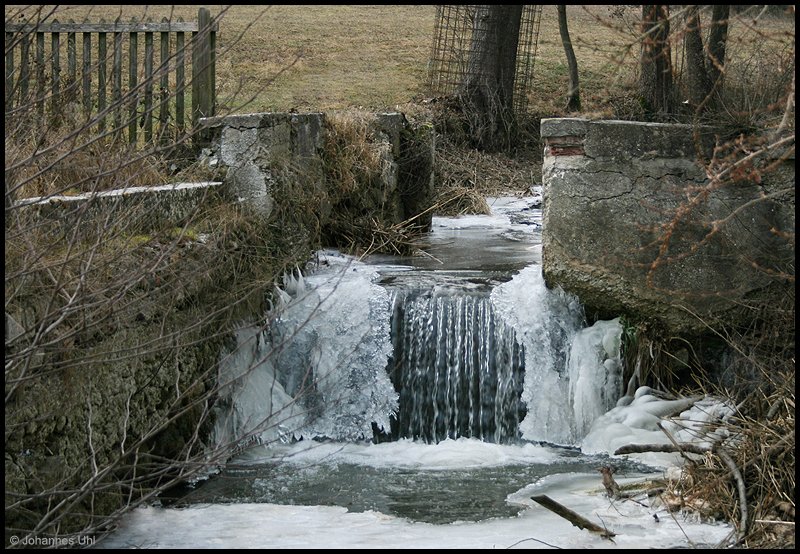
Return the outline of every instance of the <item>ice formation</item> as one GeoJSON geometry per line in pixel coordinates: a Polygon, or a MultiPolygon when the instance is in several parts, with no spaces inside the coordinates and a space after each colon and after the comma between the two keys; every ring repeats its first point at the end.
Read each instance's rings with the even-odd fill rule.
{"type": "Polygon", "coordinates": [[[568,360],[569,400],[574,417],[576,438],[581,439],[586,435],[595,420],[614,406],[622,392],[622,365],[620,357],[620,342],[622,327],[618,318],[609,321],[601,320],[596,322],[590,327],[580,330],[573,339],[568,360]]]}
{"type": "Polygon", "coordinates": [[[522,439],[570,445],[576,442],[574,418],[569,401],[569,378],[566,362],[572,340],[582,327],[583,317],[582,308],[576,297],[566,294],[561,289],[552,290],[546,289],[539,265],[531,265],[522,270],[509,281],[498,286],[492,291],[491,298],[497,314],[515,329],[517,339],[524,347],[526,368],[522,398],[526,405],[527,414],[520,424],[522,439]]]}
{"type": "Polygon", "coordinates": [[[230,384],[222,390],[231,412],[217,424],[217,444],[223,437],[240,436],[255,437],[254,442],[270,442],[278,439],[324,437],[341,440],[354,440],[372,437],[372,422],[388,430],[390,415],[397,410],[397,396],[385,370],[391,350],[389,331],[390,300],[387,291],[374,283],[376,276],[373,270],[349,257],[323,252],[320,256],[320,269],[308,276],[288,275],[284,278],[284,287],[277,292],[277,314],[261,333],[251,328],[241,330],[237,336],[237,348],[220,363],[220,382],[230,384]]]}
{"type": "MultiPolygon", "coordinates": [[[[640,387],[629,404],[622,403],[597,418],[581,444],[581,450],[587,454],[612,454],[620,447],[631,444],[667,444],[671,442],[670,435],[675,441],[695,444],[709,448],[713,443],[729,438],[723,424],[735,411],[729,402],[713,397],[690,397],[667,401],[655,395],[650,387],[640,387]]],[[[628,455],[658,468],[681,464],[681,458],[679,454],[643,453],[628,455]]]]}

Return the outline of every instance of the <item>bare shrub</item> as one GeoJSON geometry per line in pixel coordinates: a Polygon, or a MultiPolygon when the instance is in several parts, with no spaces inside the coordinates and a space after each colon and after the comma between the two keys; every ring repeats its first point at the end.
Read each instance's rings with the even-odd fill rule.
{"type": "MultiPolygon", "coordinates": [[[[335,245],[349,252],[363,256],[377,251],[405,255],[416,249],[417,238],[424,227],[418,220],[431,210],[423,200],[413,214],[404,214],[404,192],[389,185],[398,178],[392,176],[397,169],[393,157],[404,153],[394,151],[394,146],[381,125],[379,116],[354,110],[329,114],[323,154],[324,169],[327,182],[327,192],[324,201],[331,215],[321,228],[321,241],[327,245],[335,245]]],[[[417,195],[420,191],[418,186],[405,194],[417,195]]],[[[416,146],[405,144],[407,150],[415,151],[416,146]]],[[[405,133],[407,138],[415,132],[407,129],[405,133]]],[[[410,159],[405,163],[418,164],[418,160],[410,159]]],[[[406,173],[415,171],[405,168],[406,173]]]]}
{"type": "MultiPolygon", "coordinates": [[[[122,193],[102,204],[97,192],[172,182],[178,169],[214,178],[207,168],[186,168],[186,155],[196,134],[191,131],[170,144],[157,140],[130,144],[77,105],[46,100],[41,112],[36,98],[19,95],[13,104],[6,102],[5,231],[5,443],[6,537],[17,536],[20,547],[28,541],[45,540],[58,544],[108,532],[121,515],[173,485],[196,476],[227,457],[236,444],[225,444],[213,451],[204,442],[212,422],[211,411],[220,385],[217,381],[217,361],[235,323],[265,313],[267,294],[278,275],[309,253],[286,240],[272,221],[262,221],[218,193],[208,191],[192,204],[179,195],[161,217],[149,197],[122,193]],[[60,197],[88,193],[85,201],[68,201],[60,197]],[[28,196],[45,197],[39,205],[24,200],[28,196]]],[[[40,9],[26,16],[34,28],[58,14],[40,9]]],[[[126,115],[129,99],[120,99],[126,115]]],[[[6,40],[7,53],[15,40],[6,40]]]]}

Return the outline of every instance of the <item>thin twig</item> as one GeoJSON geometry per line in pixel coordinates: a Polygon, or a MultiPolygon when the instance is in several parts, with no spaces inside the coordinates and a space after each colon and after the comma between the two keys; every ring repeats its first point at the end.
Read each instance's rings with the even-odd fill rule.
{"type": "Polygon", "coordinates": [[[562,548],[558,546],[552,545],[544,541],[534,538],[527,538],[518,541],[507,547],[506,548],[506,549],[510,549],[519,544],[526,541],[535,541],[545,545],[551,547],[551,548],[562,549],[562,548]]]}
{"type": "Polygon", "coordinates": [[[716,453],[729,468],[731,473],[737,482],[737,488],[739,497],[740,513],[740,523],[735,544],[740,544],[746,535],[748,526],[748,512],[745,482],[734,460],[723,448],[718,446],[716,449],[716,453]]]}

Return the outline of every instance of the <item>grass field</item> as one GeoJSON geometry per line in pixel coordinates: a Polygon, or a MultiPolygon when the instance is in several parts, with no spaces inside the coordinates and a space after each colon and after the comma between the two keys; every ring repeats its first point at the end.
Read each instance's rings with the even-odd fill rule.
{"type": "MultiPolygon", "coordinates": [[[[277,111],[326,111],[356,109],[371,111],[401,111],[413,118],[428,120],[433,116],[423,100],[435,94],[427,87],[427,67],[433,44],[436,7],[432,5],[292,5],[258,6],[211,6],[212,17],[219,17],[216,84],[219,114],[277,111]]],[[[579,66],[583,113],[567,115],[564,110],[568,80],[567,64],[558,28],[556,6],[543,6],[528,106],[527,133],[520,136],[511,157],[483,154],[439,141],[441,181],[452,184],[465,184],[489,194],[501,186],[523,191],[536,182],[541,152],[538,142],[538,118],[574,115],[598,118],[637,119],[641,114],[635,85],[638,66],[640,9],[636,6],[568,6],[568,24],[579,66]]],[[[727,50],[730,71],[726,83],[734,83],[735,103],[726,106],[726,117],[747,123],[763,113],[774,119],[782,114],[779,102],[794,74],[794,19],[751,10],[732,17],[727,50]]],[[[6,19],[17,20],[33,15],[66,21],[196,19],[198,6],[6,6],[6,19]]],[[[680,42],[681,14],[675,8],[673,60],[676,73],[683,70],[680,42]]]]}
{"type": "MultiPolygon", "coordinates": [[[[427,96],[426,69],[432,45],[436,8],[432,5],[295,5],[247,6],[211,7],[212,16],[221,16],[218,43],[217,94],[222,111],[240,112],[343,109],[357,107],[373,110],[402,108],[427,96]]],[[[639,8],[631,6],[572,6],[568,7],[568,21],[579,67],[585,111],[607,116],[621,107],[613,105],[628,94],[636,69],[639,8]]],[[[563,110],[567,80],[567,67],[557,23],[556,6],[543,6],[529,110],[541,116],[560,115],[563,110]]],[[[60,21],[153,19],[196,19],[198,6],[76,6],[57,6],[54,16],[60,21]]],[[[756,25],[750,16],[732,20],[728,56],[741,56],[741,52],[764,51],[764,46],[779,33],[789,33],[794,44],[794,20],[762,17],[756,25]]],[[[41,8],[43,13],[49,13],[52,6],[5,7],[6,19],[41,8]]],[[[674,53],[676,70],[682,69],[679,48],[674,53]]]]}

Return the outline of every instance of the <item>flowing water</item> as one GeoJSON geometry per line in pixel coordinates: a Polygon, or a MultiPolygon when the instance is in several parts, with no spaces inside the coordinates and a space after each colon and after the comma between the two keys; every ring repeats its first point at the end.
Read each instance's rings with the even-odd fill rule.
{"type": "MultiPolygon", "coordinates": [[[[316,270],[286,277],[268,329],[244,328],[237,332],[237,347],[221,359],[220,380],[226,383],[213,439],[218,445],[240,438],[239,453],[213,476],[162,499],[171,507],[137,510],[103,546],[185,546],[447,547],[510,546],[515,540],[529,541],[536,519],[515,530],[513,524],[532,517],[531,492],[556,487],[550,494],[567,494],[578,483],[595,495],[570,499],[597,510],[597,468],[609,458],[582,454],[578,446],[595,419],[613,407],[622,390],[618,321],[600,322],[587,329],[578,300],[560,290],[547,290],[541,278],[540,211],[536,197],[493,199],[493,215],[436,219],[420,255],[409,257],[374,256],[360,262],[334,252],[320,253],[316,270]]],[[[684,538],[665,524],[658,531],[637,529],[638,545],[680,544],[684,538]]],[[[620,478],[651,469],[615,458],[620,478]]],[[[537,534],[540,540],[564,538],[563,519],[537,534]]],[[[631,514],[646,526],[651,512],[631,514]]]]}

